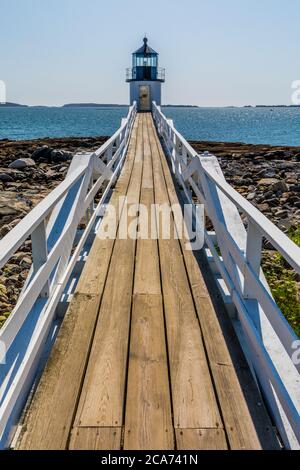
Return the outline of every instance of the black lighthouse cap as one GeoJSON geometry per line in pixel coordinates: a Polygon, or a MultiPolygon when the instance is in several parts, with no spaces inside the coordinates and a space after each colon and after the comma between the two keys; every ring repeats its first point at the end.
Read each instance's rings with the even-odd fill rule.
{"type": "Polygon", "coordinates": [[[146,37],[144,37],[143,42],[144,42],[143,46],[133,53],[136,54],[145,54],[143,55],[150,54],[154,54],[158,55],[158,53],[151,48],[148,44],[148,38],[146,37]]]}

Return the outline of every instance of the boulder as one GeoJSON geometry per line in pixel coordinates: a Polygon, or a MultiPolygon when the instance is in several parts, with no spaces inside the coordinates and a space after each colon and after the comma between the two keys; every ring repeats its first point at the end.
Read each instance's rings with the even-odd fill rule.
{"type": "Polygon", "coordinates": [[[6,173],[0,173],[0,181],[7,182],[12,182],[13,180],[12,176],[10,174],[6,173]]]}
{"type": "Polygon", "coordinates": [[[51,161],[55,163],[65,162],[71,159],[72,158],[72,154],[70,152],[66,152],[61,150],[52,150],[51,155],[51,161]]]}
{"type": "Polygon", "coordinates": [[[31,167],[35,166],[35,162],[33,159],[29,158],[21,158],[17,160],[16,160],[9,165],[9,168],[14,169],[22,169],[31,167]]]}
{"type": "Polygon", "coordinates": [[[43,145],[45,146],[39,147],[35,150],[31,156],[32,159],[36,161],[42,159],[46,159],[50,158],[52,150],[52,149],[47,146],[47,145],[43,145]]]}

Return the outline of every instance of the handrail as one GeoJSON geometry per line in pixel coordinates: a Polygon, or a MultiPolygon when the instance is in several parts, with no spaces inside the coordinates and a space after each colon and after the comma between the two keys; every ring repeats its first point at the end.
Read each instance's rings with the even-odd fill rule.
{"type": "Polygon", "coordinates": [[[110,139],[96,152],[76,154],[73,158],[66,178],[15,227],[0,242],[0,268],[4,266],[26,240],[31,236],[33,265],[17,304],[11,315],[0,332],[0,355],[5,348],[6,360],[2,365],[0,356],[0,449],[5,447],[10,442],[12,431],[24,404],[33,382],[40,358],[60,301],[80,255],[105,203],[108,195],[121,170],[126,154],[137,108],[134,103],[120,127],[110,139]],[[87,225],[78,241],[75,236],[83,218],[87,225]],[[96,206],[94,201],[97,194],[102,187],[103,189],[100,201],[96,206]]]}
{"type": "Polygon", "coordinates": [[[300,274],[300,248],[283,232],[277,227],[262,213],[230,185],[216,174],[210,170],[204,168],[204,170],[207,175],[221,190],[251,221],[259,230],[262,236],[268,239],[273,246],[285,259],[296,272],[300,274]]]}
{"type": "Polygon", "coordinates": [[[45,198],[16,226],[0,241],[0,269],[4,266],[22,244],[34,231],[39,224],[46,218],[53,208],[85,173],[88,165],[88,160],[85,166],[80,167],[70,175],[45,198]]]}
{"type": "MultiPolygon", "coordinates": [[[[210,169],[204,167],[203,170],[206,174],[235,205],[246,215],[248,216],[257,227],[263,236],[269,240],[270,242],[282,255],[295,270],[300,274],[300,248],[293,242],[265,216],[261,212],[239,193],[221,177],[210,169]]],[[[197,153],[177,130],[170,121],[168,125],[174,134],[180,141],[185,148],[190,157],[198,157],[197,153]]],[[[191,176],[191,171],[184,173],[186,166],[181,162],[183,173],[183,178],[191,176]]],[[[163,120],[167,121],[167,119],[159,108],[156,108],[158,113],[163,120]]]]}
{"type": "Polygon", "coordinates": [[[272,296],[261,267],[262,243],[264,237],[272,244],[296,272],[300,274],[300,248],[294,243],[256,208],[227,183],[216,158],[207,152],[199,155],[178,131],[173,124],[162,112],[160,107],[153,102],[153,115],[157,130],[171,164],[172,170],[189,203],[194,204],[195,198],[202,204],[214,227],[221,255],[219,255],[209,234],[204,228],[205,241],[231,296],[232,302],[237,310],[249,351],[249,359],[252,364],[269,408],[285,445],[292,448],[300,448],[300,396],[299,392],[300,366],[293,359],[298,338],[286,320],[272,296]],[[240,216],[239,210],[246,216],[248,223],[247,232],[240,216]]]}

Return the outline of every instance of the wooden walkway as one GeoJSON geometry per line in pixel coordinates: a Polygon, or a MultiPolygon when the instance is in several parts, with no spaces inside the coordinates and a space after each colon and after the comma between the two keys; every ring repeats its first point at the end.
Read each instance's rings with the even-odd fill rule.
{"type": "MultiPolygon", "coordinates": [[[[222,309],[216,312],[193,252],[186,250],[184,242],[173,238],[166,240],[159,234],[158,239],[106,239],[96,238],[42,378],[26,414],[17,448],[22,449],[97,449],[101,450],[162,449],[271,449],[279,447],[272,426],[231,327],[222,309]]],[[[150,114],[139,114],[136,119],[125,164],[112,196],[111,203],[120,213],[118,231],[133,221],[129,218],[126,222],[124,200],[119,196],[127,196],[127,204],[140,202],[146,205],[179,203],[172,178],[150,114]]],[[[101,227],[107,227],[113,216],[108,210],[101,227]]],[[[173,214],[170,228],[178,228],[177,216],[173,214]]]]}

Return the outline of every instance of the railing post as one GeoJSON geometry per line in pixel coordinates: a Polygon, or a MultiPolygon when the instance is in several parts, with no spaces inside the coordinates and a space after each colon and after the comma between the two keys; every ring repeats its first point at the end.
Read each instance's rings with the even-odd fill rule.
{"type": "MultiPolygon", "coordinates": [[[[33,273],[35,273],[39,270],[41,266],[47,262],[48,252],[47,246],[46,227],[45,220],[43,220],[37,227],[33,232],[31,236],[32,244],[32,253],[33,269],[33,273]]],[[[49,279],[41,291],[40,296],[41,298],[45,298],[49,297],[50,287],[49,279]]]]}
{"type": "MultiPolygon", "coordinates": [[[[93,198],[87,209],[85,215],[85,221],[87,227],[88,225],[88,224],[94,212],[94,208],[95,202],[93,198]]],[[[89,183],[87,192],[88,192],[92,189],[94,181],[93,178],[93,172],[89,183]]]]}
{"type": "Polygon", "coordinates": [[[181,167],[180,164],[180,141],[177,135],[174,133],[173,141],[174,143],[173,158],[175,171],[175,175],[178,183],[181,187],[180,172],[181,167]]]}
{"type": "Polygon", "coordinates": [[[182,161],[186,167],[188,165],[188,161],[187,156],[188,155],[187,150],[183,144],[182,149],[182,161]]]}
{"type": "Polygon", "coordinates": [[[253,299],[257,297],[250,287],[248,282],[247,267],[248,266],[252,269],[259,279],[261,266],[262,244],[262,236],[256,225],[250,220],[248,220],[247,245],[246,243],[246,268],[244,273],[244,299],[253,299]]]}

